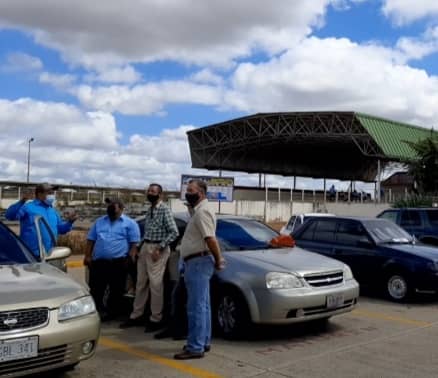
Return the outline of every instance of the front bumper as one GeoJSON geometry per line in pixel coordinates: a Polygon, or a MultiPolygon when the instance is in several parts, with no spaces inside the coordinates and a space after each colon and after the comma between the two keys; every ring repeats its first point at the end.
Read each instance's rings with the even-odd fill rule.
{"type": "Polygon", "coordinates": [[[274,290],[264,289],[260,289],[254,292],[257,304],[255,308],[250,308],[252,318],[255,323],[272,324],[286,324],[324,318],[354,310],[359,294],[359,284],[354,280],[349,280],[338,285],[323,287],[306,287],[295,289],[278,289],[274,290]],[[327,295],[342,295],[344,299],[343,304],[336,308],[330,309],[327,308],[327,295]]]}
{"type": "Polygon", "coordinates": [[[100,320],[97,313],[91,314],[83,317],[62,322],[58,322],[57,317],[57,309],[50,311],[50,315],[48,324],[35,330],[0,333],[0,340],[12,339],[33,336],[38,336],[39,340],[38,347],[38,356],[26,359],[4,362],[0,362],[0,377],[17,377],[56,369],[76,364],[93,356],[95,351],[100,331],[100,320]],[[87,354],[83,353],[82,346],[88,342],[93,343],[92,349],[87,354]]]}

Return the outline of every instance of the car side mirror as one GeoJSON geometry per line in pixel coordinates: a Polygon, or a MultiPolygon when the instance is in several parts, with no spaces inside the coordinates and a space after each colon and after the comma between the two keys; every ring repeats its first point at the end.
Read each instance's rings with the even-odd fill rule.
{"type": "Polygon", "coordinates": [[[68,258],[71,254],[71,249],[67,247],[55,247],[50,250],[49,254],[45,257],[45,262],[56,260],[60,260],[68,258]]]}
{"type": "Polygon", "coordinates": [[[374,247],[373,241],[372,243],[368,238],[360,238],[362,239],[358,240],[357,245],[358,247],[367,248],[369,249],[374,247]]]}

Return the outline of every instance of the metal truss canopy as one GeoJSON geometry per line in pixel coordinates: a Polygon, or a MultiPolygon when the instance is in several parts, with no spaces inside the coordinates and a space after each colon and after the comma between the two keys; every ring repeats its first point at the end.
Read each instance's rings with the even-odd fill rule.
{"type": "Polygon", "coordinates": [[[361,117],[369,117],[352,112],[301,112],[297,113],[280,113],[258,114],[228,121],[188,132],[188,137],[193,168],[202,168],[212,170],[222,170],[295,176],[349,180],[374,181],[377,173],[377,161],[401,161],[403,157],[388,156],[361,121],[361,117]]]}

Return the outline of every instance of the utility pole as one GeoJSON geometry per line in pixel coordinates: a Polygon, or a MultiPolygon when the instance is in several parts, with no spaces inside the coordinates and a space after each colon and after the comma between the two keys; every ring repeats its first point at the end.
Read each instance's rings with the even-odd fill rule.
{"type": "Polygon", "coordinates": [[[30,158],[31,144],[35,139],[32,137],[28,139],[28,146],[27,163],[27,183],[29,183],[30,169],[30,158]]]}

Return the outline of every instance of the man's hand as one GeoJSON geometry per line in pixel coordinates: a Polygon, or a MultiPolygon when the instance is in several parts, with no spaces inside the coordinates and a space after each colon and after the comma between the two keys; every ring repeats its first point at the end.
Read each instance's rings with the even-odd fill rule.
{"type": "Polygon", "coordinates": [[[68,214],[67,219],[69,222],[74,223],[79,217],[79,215],[75,212],[77,211],[73,211],[68,214]]]}
{"type": "Polygon", "coordinates": [[[158,248],[154,250],[151,254],[152,261],[155,263],[156,262],[160,259],[161,253],[159,249],[158,248]]]}
{"type": "Polygon", "coordinates": [[[90,267],[91,266],[92,258],[91,256],[85,256],[83,262],[84,266],[90,267]]]}
{"type": "Polygon", "coordinates": [[[132,248],[129,253],[130,257],[134,262],[137,257],[139,252],[138,249],[139,248],[132,248]]]}
{"type": "Polygon", "coordinates": [[[222,257],[220,257],[215,263],[215,269],[218,271],[224,270],[226,267],[226,260],[222,257]]]}

